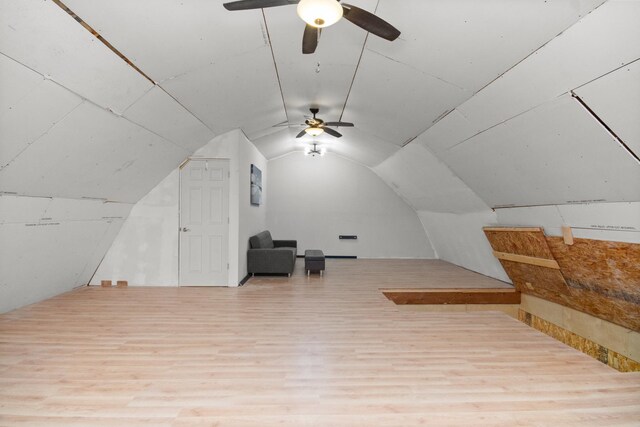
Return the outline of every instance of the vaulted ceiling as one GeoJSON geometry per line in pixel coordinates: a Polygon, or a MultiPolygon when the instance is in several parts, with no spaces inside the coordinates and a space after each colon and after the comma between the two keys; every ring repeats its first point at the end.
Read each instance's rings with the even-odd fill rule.
{"type": "Polygon", "coordinates": [[[319,106],[322,119],[355,122],[355,128],[340,128],[343,139],[322,135],[316,139],[330,151],[372,168],[418,210],[466,211],[489,207],[567,202],[573,200],[638,200],[638,188],[624,185],[625,180],[640,178],[636,161],[612,141],[610,136],[571,96],[571,90],[593,105],[637,154],[639,131],[634,109],[615,110],[621,96],[627,106],[637,102],[636,91],[619,89],[639,82],[640,34],[638,2],[619,0],[535,0],[515,2],[508,0],[352,0],[353,4],[377,14],[403,31],[394,43],[372,36],[344,19],[324,30],[315,55],[301,55],[302,23],[294,6],[231,12],[224,9],[221,0],[117,0],[11,1],[1,1],[0,71],[2,75],[2,130],[4,142],[0,156],[0,189],[21,194],[134,202],[192,152],[217,135],[240,127],[268,159],[303,149],[312,137],[295,138],[310,106],[319,106]],[[585,177],[562,172],[572,154],[581,153],[577,167],[598,171],[585,177]],[[126,63],[62,8],[64,4],[131,63],[126,63]],[[522,194],[522,185],[542,172],[548,180],[522,194]],[[619,166],[613,172],[602,165],[602,158],[619,166]],[[553,181],[564,181],[563,187],[548,193],[553,181]],[[438,189],[423,183],[436,179],[444,183],[438,189]],[[504,172],[506,162],[523,173],[504,172]]]}
{"type": "Polygon", "coordinates": [[[402,35],[393,43],[370,35],[344,19],[324,30],[318,50],[314,55],[301,55],[301,41],[304,24],[296,14],[295,5],[258,10],[228,12],[221,5],[222,1],[131,1],[67,0],[66,4],[157,83],[161,88],[218,135],[239,126],[269,159],[299,149],[307,139],[295,140],[310,106],[321,107],[321,117],[334,121],[340,119],[355,122],[355,128],[339,130],[346,135],[340,141],[327,136],[318,139],[333,151],[373,167],[430,127],[439,119],[598,6],[604,0],[511,2],[505,1],[423,1],[360,0],[353,3],[382,17],[401,29],[402,35]]]}

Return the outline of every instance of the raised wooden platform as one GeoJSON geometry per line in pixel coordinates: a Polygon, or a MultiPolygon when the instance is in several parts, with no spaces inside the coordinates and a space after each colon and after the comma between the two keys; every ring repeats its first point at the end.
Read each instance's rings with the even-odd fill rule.
{"type": "Polygon", "coordinates": [[[520,304],[520,293],[512,288],[472,288],[436,289],[399,288],[395,289],[381,289],[384,295],[390,300],[399,305],[408,304],[516,304],[520,304]]]}

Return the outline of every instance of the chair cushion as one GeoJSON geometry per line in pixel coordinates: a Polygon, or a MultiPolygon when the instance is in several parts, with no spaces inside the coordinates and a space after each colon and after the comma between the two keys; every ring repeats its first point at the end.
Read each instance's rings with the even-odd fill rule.
{"type": "Polygon", "coordinates": [[[257,235],[250,237],[250,245],[252,249],[270,249],[274,248],[273,240],[269,231],[269,230],[258,233],[257,235]]]}
{"type": "Polygon", "coordinates": [[[305,260],[314,261],[323,261],[325,258],[324,253],[320,250],[305,250],[305,260]]]}

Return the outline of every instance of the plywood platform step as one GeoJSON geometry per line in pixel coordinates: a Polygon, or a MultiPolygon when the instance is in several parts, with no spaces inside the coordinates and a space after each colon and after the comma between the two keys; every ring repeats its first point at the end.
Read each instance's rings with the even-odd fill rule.
{"type": "Polygon", "coordinates": [[[398,288],[380,289],[385,296],[396,304],[402,305],[411,304],[520,304],[520,292],[513,288],[452,288],[442,289],[398,288]]]}

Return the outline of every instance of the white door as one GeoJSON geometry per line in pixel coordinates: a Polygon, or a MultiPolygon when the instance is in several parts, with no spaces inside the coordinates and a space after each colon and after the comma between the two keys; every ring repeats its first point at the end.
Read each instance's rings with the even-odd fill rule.
{"type": "Polygon", "coordinates": [[[228,286],[229,198],[229,160],[190,160],[180,171],[180,248],[179,252],[180,266],[180,286],[228,286]]]}

